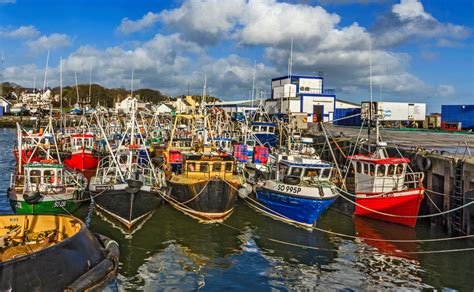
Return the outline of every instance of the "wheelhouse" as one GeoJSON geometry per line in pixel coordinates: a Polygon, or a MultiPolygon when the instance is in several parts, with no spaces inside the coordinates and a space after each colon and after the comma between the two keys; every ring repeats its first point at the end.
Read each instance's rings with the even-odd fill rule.
{"type": "Polygon", "coordinates": [[[275,134],[275,132],[276,124],[272,123],[259,122],[255,122],[253,123],[252,124],[251,129],[254,134],[275,134]]]}
{"type": "Polygon", "coordinates": [[[224,178],[228,175],[233,175],[235,167],[233,158],[229,155],[209,156],[211,155],[190,155],[185,157],[183,164],[183,173],[188,177],[220,177],[224,178]]]}
{"type": "Polygon", "coordinates": [[[85,134],[72,134],[70,139],[70,143],[72,151],[76,151],[84,149],[92,149],[94,146],[94,135],[91,133],[87,133],[85,134]]]}
{"type": "Polygon", "coordinates": [[[333,165],[319,161],[319,162],[314,164],[296,163],[285,160],[281,160],[278,165],[277,176],[277,180],[282,180],[286,177],[298,178],[302,181],[318,180],[321,181],[330,181],[332,174],[333,165]]]}
{"type": "Polygon", "coordinates": [[[45,192],[49,191],[58,187],[62,187],[66,184],[64,174],[64,169],[62,165],[53,161],[43,162],[37,163],[29,163],[24,166],[24,175],[20,175],[17,179],[24,179],[24,192],[37,192],[35,191],[45,192]]]}

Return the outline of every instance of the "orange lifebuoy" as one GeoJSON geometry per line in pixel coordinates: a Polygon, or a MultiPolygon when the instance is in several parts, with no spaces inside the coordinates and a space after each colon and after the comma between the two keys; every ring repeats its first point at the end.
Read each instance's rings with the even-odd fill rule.
{"type": "Polygon", "coordinates": [[[132,145],[128,145],[128,148],[133,149],[138,149],[139,147],[139,146],[135,144],[130,144],[132,145]]]}

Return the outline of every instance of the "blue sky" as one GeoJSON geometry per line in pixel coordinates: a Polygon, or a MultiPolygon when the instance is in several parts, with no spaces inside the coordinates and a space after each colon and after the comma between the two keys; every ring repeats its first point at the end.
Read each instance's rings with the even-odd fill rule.
{"type": "Polygon", "coordinates": [[[429,111],[439,111],[441,104],[474,103],[474,43],[473,39],[474,17],[474,1],[468,0],[443,1],[439,0],[317,0],[295,1],[257,0],[184,0],[180,1],[138,0],[68,1],[0,0],[0,50],[4,52],[5,61],[2,79],[16,82],[25,86],[32,86],[34,77],[42,84],[47,51],[51,50],[47,84],[57,87],[59,80],[59,59],[64,59],[64,83],[73,84],[75,71],[80,82],[87,82],[92,67],[93,82],[112,87],[130,87],[131,69],[135,70],[135,87],[147,87],[159,89],[166,94],[174,95],[186,93],[188,85],[198,94],[206,74],[210,93],[225,99],[247,99],[252,82],[253,64],[257,63],[257,86],[269,94],[270,78],[286,74],[291,38],[294,38],[293,73],[307,74],[322,71],[326,82],[325,86],[335,88],[338,98],[354,101],[367,100],[369,91],[369,48],[372,47],[373,79],[377,99],[380,86],[383,100],[427,102],[429,111]]]}

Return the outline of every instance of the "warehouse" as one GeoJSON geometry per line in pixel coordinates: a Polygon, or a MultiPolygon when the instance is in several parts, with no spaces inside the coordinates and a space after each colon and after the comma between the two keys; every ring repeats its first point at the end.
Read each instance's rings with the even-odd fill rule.
{"type": "Polygon", "coordinates": [[[474,105],[442,105],[441,114],[442,128],[448,130],[456,130],[460,129],[467,130],[474,130],[474,105]]]}

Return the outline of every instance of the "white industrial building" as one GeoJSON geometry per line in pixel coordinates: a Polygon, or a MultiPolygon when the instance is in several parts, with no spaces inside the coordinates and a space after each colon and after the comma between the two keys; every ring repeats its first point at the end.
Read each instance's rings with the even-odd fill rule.
{"type": "Polygon", "coordinates": [[[258,100],[238,100],[234,101],[221,101],[206,105],[209,107],[213,107],[213,106],[224,109],[228,114],[241,113],[242,113],[250,111],[254,111],[258,108],[259,102],[258,100]]]}
{"type": "Polygon", "coordinates": [[[284,113],[284,114],[293,113],[308,113],[308,122],[315,122],[332,120],[336,105],[336,97],[334,89],[324,89],[324,77],[318,76],[290,75],[292,76],[284,76],[272,79],[271,88],[271,99],[266,101],[265,107],[269,114],[284,113]]]}

